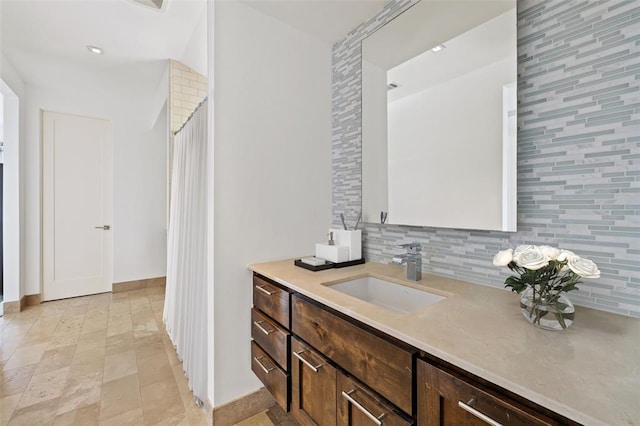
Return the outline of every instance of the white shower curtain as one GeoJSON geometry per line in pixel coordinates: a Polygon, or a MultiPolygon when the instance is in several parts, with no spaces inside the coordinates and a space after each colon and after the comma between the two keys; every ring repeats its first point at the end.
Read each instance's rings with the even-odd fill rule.
{"type": "Polygon", "coordinates": [[[206,188],[207,174],[206,164],[207,126],[207,101],[205,100],[183,127],[175,136],[168,237],[167,274],[166,291],[163,318],[169,335],[183,364],[183,368],[195,397],[201,401],[206,401],[207,383],[207,294],[206,284],[207,262],[207,220],[206,216],[207,196],[206,188]]]}

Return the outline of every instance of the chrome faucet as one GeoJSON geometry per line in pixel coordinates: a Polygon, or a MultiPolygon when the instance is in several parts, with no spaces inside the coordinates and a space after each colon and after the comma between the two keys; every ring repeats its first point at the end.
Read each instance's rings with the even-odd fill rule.
{"type": "Polygon", "coordinates": [[[406,249],[407,253],[398,256],[394,256],[392,260],[393,263],[400,264],[406,263],[407,267],[407,280],[420,281],[421,279],[422,260],[421,251],[421,244],[416,242],[403,244],[397,246],[397,247],[406,249]]]}

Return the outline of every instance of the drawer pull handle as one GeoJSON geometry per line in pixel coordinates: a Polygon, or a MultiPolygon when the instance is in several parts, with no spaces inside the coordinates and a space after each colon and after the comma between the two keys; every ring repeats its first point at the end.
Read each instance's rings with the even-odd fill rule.
{"type": "Polygon", "coordinates": [[[265,322],[263,321],[253,321],[253,324],[261,331],[265,334],[268,335],[276,331],[276,329],[270,330],[265,329],[261,324],[265,322]]]}
{"type": "Polygon", "coordinates": [[[257,289],[267,295],[270,296],[276,293],[276,291],[270,291],[266,289],[264,285],[260,286],[256,286],[257,289]]]}
{"type": "Polygon", "coordinates": [[[342,391],[342,396],[345,398],[359,410],[374,422],[377,426],[382,426],[382,419],[385,417],[386,413],[384,413],[377,417],[374,415],[361,404],[352,397],[351,395],[356,392],[356,389],[353,389],[347,392],[342,391]]]}
{"type": "Polygon", "coordinates": [[[274,371],[275,367],[267,368],[261,360],[265,358],[263,357],[254,357],[254,359],[256,362],[262,369],[266,374],[269,374],[273,369],[274,371]]]}
{"type": "Polygon", "coordinates": [[[458,406],[469,413],[483,421],[488,424],[494,426],[502,426],[502,424],[496,421],[479,411],[472,407],[471,405],[475,403],[475,399],[471,399],[467,404],[461,401],[458,401],[458,406]]]}
{"type": "Polygon", "coordinates": [[[297,352],[293,352],[294,357],[295,356],[305,364],[313,371],[317,373],[319,369],[320,368],[325,364],[320,364],[315,366],[312,364],[301,355],[303,352],[307,351],[307,349],[303,349],[303,350],[297,352]]]}

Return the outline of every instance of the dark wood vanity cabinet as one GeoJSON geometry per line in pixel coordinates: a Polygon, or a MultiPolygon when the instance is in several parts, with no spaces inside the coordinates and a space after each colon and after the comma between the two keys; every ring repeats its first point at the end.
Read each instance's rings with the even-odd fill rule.
{"type": "Polygon", "coordinates": [[[252,370],[274,397],[278,403],[285,411],[289,411],[290,391],[289,358],[291,335],[289,331],[290,319],[290,292],[276,284],[254,273],[253,282],[253,302],[254,306],[251,311],[252,361],[252,370]]]}
{"type": "Polygon", "coordinates": [[[301,425],[367,425],[371,424],[400,425],[414,424],[410,417],[413,405],[413,354],[383,338],[368,331],[360,326],[301,296],[294,294],[291,301],[291,330],[293,334],[291,358],[292,368],[292,414],[301,425]]]}
{"type": "Polygon", "coordinates": [[[252,340],[252,369],[281,406],[292,414],[300,425],[341,426],[377,425],[396,426],[416,424],[420,426],[465,425],[573,425],[577,424],[548,410],[446,363],[333,310],[255,273],[253,279],[252,340]]]}
{"type": "Polygon", "coordinates": [[[298,336],[342,368],[407,413],[411,414],[413,406],[412,390],[413,376],[413,360],[414,354],[364,329],[358,325],[337,316],[325,309],[297,295],[292,295],[292,332],[298,336]]]}
{"type": "Polygon", "coordinates": [[[562,424],[540,413],[530,409],[512,400],[507,396],[498,394],[454,373],[443,370],[423,360],[418,359],[417,364],[417,416],[418,424],[426,426],[465,425],[473,426],[500,425],[555,425],[562,424]]]}

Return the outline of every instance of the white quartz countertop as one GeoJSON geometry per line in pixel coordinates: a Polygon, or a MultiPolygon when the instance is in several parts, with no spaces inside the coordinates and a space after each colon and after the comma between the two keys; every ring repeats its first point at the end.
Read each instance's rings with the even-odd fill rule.
{"type": "Polygon", "coordinates": [[[588,425],[640,425],[640,320],[577,306],[575,323],[565,331],[545,331],[530,325],[520,312],[518,295],[508,291],[427,274],[417,283],[405,280],[405,267],[370,262],[358,266],[314,272],[294,266],[293,259],[249,265],[250,269],[279,283],[390,335],[575,421],[588,425]],[[444,300],[409,314],[394,313],[334,290],[326,285],[364,276],[382,278],[447,296],[444,300]]]}

